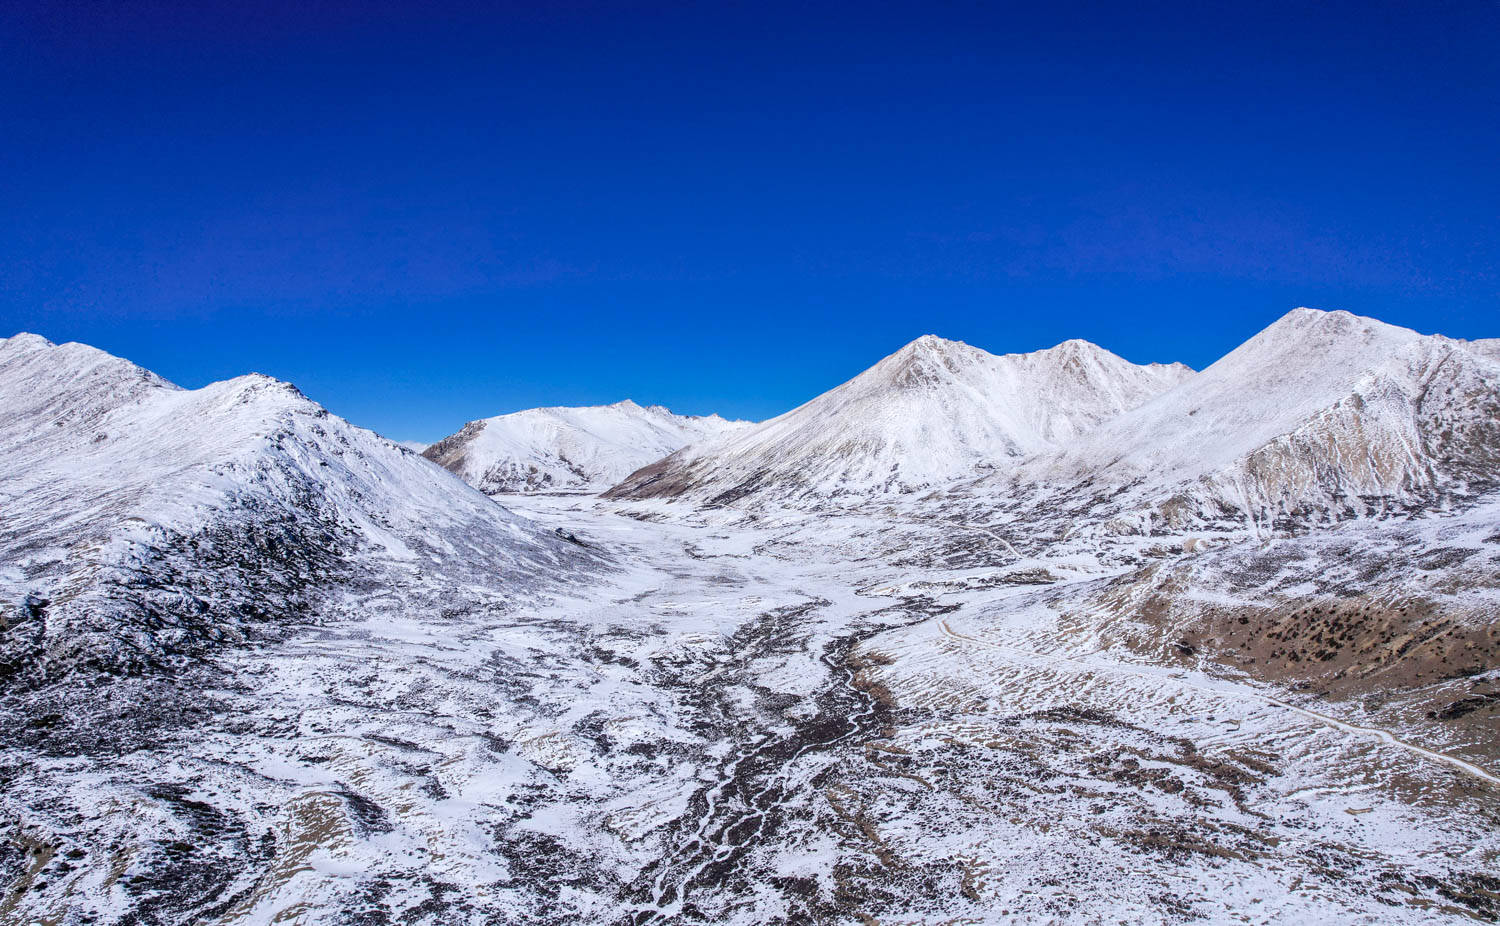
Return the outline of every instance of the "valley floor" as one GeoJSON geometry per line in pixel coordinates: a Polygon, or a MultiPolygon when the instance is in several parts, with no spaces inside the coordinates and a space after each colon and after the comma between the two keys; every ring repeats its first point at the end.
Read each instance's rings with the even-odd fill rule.
{"type": "Polygon", "coordinates": [[[879,519],[844,516],[757,519],[724,509],[685,516],[668,508],[570,495],[505,498],[514,510],[612,553],[622,568],[537,606],[413,605],[395,588],[351,600],[336,619],[270,644],[220,655],[206,690],[185,677],[173,696],[194,701],[196,714],[148,743],[107,756],[6,750],[2,810],[26,840],[0,904],[0,923],[800,923],[1183,922],[1286,923],[1493,922],[1500,916],[1500,781],[1485,757],[1374,724],[1344,704],[1265,686],[1220,670],[1147,660],[1115,647],[1077,602],[1119,569],[1086,557],[1023,563],[997,534],[936,520],[904,524],[897,551],[879,519]],[[957,533],[976,550],[968,563],[924,561],[923,548],[951,547],[957,533]]]}

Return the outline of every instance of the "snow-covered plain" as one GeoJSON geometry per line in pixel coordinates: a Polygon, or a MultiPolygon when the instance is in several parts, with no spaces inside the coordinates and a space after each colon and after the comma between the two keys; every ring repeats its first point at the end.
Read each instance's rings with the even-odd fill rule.
{"type": "MultiPolygon", "coordinates": [[[[1189,473],[1131,465],[1122,490],[1016,498],[1002,473],[905,493],[893,482],[862,500],[769,488],[711,504],[530,493],[487,499],[430,463],[337,419],[269,379],[186,392],[94,351],[0,341],[0,396],[26,418],[2,433],[0,587],[14,611],[0,637],[18,670],[0,681],[10,724],[0,739],[0,922],[339,923],[1460,923],[1500,918],[1500,690],[1500,494],[1486,488],[1488,345],[1447,342],[1460,375],[1434,415],[1463,439],[1424,455],[1431,479],[1372,486],[1356,510],[1294,509],[1277,521],[1252,508],[1174,519],[1139,514],[1180,483],[1226,471],[1245,447],[1189,473]],[[88,663],[66,646],[16,644],[86,619],[133,633],[151,659],[88,663]],[[173,620],[190,627],[238,629],[165,655],[173,620]],[[262,614],[238,611],[264,589],[310,591],[262,614]],[[299,530],[302,558],[241,538],[291,537],[263,525],[299,530]],[[45,379],[46,350],[66,352],[69,375],[45,379]],[[247,575],[250,594],[199,594],[247,575]],[[199,553],[210,540],[236,552],[227,565],[199,553]],[[68,610],[70,587],[109,605],[68,610]]],[[[1066,467],[1118,413],[1164,422],[1196,376],[1116,365],[1083,346],[1062,346],[1105,374],[1086,394],[1117,396],[1073,415],[1019,408],[965,447],[1013,441],[1005,467],[1066,467]]],[[[1428,344],[1371,327],[1360,370],[1428,344]]],[[[1343,426],[1314,400],[1266,432],[1343,426]]],[[[1372,394],[1363,373],[1343,373],[1334,400],[1372,394]]],[[[1232,390],[1211,388],[1220,405],[1182,418],[1231,414],[1232,390]]],[[[925,354],[908,367],[941,376],[925,354]]],[[[1416,414],[1418,442],[1437,434],[1416,414]]]]}

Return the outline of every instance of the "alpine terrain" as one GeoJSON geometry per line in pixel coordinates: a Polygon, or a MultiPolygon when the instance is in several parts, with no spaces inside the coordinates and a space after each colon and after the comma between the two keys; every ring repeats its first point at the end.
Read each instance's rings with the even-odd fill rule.
{"type": "Polygon", "coordinates": [[[0,924],[423,924],[1464,923],[1500,921],[1500,341],[1458,341],[1343,313],[1297,309],[1205,369],[1131,363],[1083,340],[1006,356],[928,335],[806,404],[757,425],[679,417],[657,408],[539,409],[473,423],[419,455],[333,416],[288,384],[253,375],[188,391],[96,349],[18,334],[0,348],[0,916],[0,924]]]}
{"type": "Polygon", "coordinates": [[[937,487],[964,477],[1011,466],[1022,457],[1065,444],[1185,379],[1192,372],[1182,364],[1138,366],[1087,342],[1076,340],[1030,354],[996,356],[963,343],[924,335],[850,381],[777,418],[687,448],[637,472],[609,492],[611,498],[685,497],[717,504],[862,499],[937,487]]]}
{"type": "Polygon", "coordinates": [[[585,491],[596,493],[612,486],[634,470],[695,441],[726,434],[747,426],[745,422],[729,421],[717,416],[680,416],[660,406],[642,407],[629,399],[609,406],[538,408],[470,422],[458,432],[425,449],[424,455],[487,494],[545,491],[585,491]]]}
{"type": "Polygon", "coordinates": [[[1021,483],[1049,496],[1048,506],[1064,493],[1073,505],[1092,497],[1107,507],[1175,525],[1204,524],[1220,518],[1263,526],[1302,527],[1402,509],[1470,502],[1500,487],[1500,371],[1496,340],[1468,342],[1420,334],[1346,313],[1299,309],[1289,314],[1196,376],[1085,436],[994,480],[1012,483],[1000,492],[1014,499],[1030,494],[1014,488],[1021,483]]]}

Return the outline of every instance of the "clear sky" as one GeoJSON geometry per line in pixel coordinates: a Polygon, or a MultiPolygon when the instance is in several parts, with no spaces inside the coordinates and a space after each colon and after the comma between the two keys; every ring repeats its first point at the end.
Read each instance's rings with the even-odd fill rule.
{"type": "Polygon", "coordinates": [[[190,387],[256,369],[294,382],[337,413],[399,439],[435,439],[471,419],[541,404],[596,404],[628,397],[688,412],[763,418],[798,404],[928,331],[1006,353],[1083,336],[1138,362],[1180,360],[1200,368],[1295,305],[1340,308],[1455,337],[1500,336],[1500,3],[1042,3],[674,4],[91,3],[0,3],[0,336],[20,330],[98,345],[190,387]]]}

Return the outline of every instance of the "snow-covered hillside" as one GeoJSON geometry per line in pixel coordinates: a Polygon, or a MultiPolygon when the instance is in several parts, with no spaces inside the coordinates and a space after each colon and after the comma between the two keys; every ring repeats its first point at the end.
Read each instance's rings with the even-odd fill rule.
{"type": "Polygon", "coordinates": [[[781,416],[752,428],[689,447],[632,475],[608,494],[617,498],[684,497],[708,503],[850,499],[921,490],[1010,465],[1017,459],[1069,442],[1185,379],[1192,371],[1180,364],[1135,365],[1089,342],[1074,340],[1031,354],[993,355],[969,345],[928,335],[917,339],[850,381],[781,416]]]}
{"type": "Polygon", "coordinates": [[[0,839],[0,924],[534,923],[540,926],[892,922],[1463,923],[1500,920],[1500,741],[1500,492],[1493,485],[1497,343],[1428,338],[1342,314],[1295,313],[1205,373],[1137,367],[1081,342],[1013,358],[926,338],[803,409],[648,468],[694,477],[681,492],[696,503],[744,488],[757,509],[544,492],[510,495],[522,519],[424,458],[330,415],[288,385],[255,375],[188,391],[98,350],[22,336],[0,342],[0,839]],[[1354,515],[1328,525],[1314,502],[1251,533],[1229,490],[1239,484],[1313,500],[1367,486],[1354,515]],[[947,490],[889,493],[927,479],[947,490]]]}
{"type": "Polygon", "coordinates": [[[609,406],[538,408],[470,422],[463,429],[426,449],[423,454],[488,494],[540,491],[599,491],[613,485],[638,468],[694,442],[730,433],[749,426],[746,422],[726,420],[719,416],[681,416],[661,406],[642,407],[629,399],[609,406]]]}
{"type": "Polygon", "coordinates": [[[305,618],[351,583],[441,578],[453,596],[470,586],[496,595],[566,575],[579,549],[517,517],[416,455],[328,413],[288,384],[255,374],[186,391],[131,363],[78,343],[58,345],[24,333],[0,342],[0,600],[21,603],[0,635],[0,676],[39,684],[84,664],[127,673],[166,666],[252,631],[305,618]]]}
{"type": "Polygon", "coordinates": [[[1494,342],[1467,342],[1419,333],[1348,313],[1295,309],[1195,377],[1062,448],[1029,462],[1021,471],[992,479],[982,498],[1039,499],[1044,506],[1064,498],[1071,508],[1088,498],[1107,499],[1105,507],[1122,512],[1148,512],[1153,523],[1206,523],[1247,518],[1264,527],[1286,520],[1323,522],[1461,498],[1472,498],[1500,484],[1500,370],[1494,342]]]}

